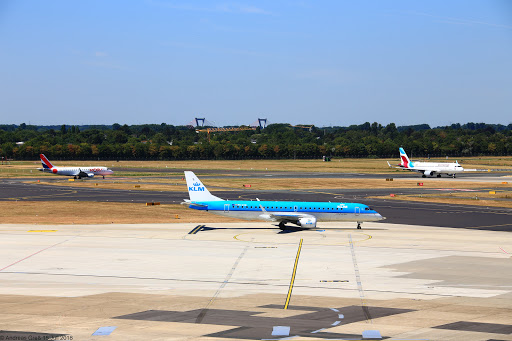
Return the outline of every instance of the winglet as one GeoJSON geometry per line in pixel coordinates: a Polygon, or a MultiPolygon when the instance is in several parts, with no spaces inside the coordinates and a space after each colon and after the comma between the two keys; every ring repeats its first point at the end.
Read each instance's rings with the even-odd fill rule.
{"type": "Polygon", "coordinates": [[[387,161],[388,166],[391,168],[392,168],[391,163],[390,165],[389,161],[387,161]]]}

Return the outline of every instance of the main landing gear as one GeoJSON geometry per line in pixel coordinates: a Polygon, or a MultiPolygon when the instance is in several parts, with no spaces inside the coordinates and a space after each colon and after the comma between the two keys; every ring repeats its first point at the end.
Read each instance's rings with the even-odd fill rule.
{"type": "Polygon", "coordinates": [[[357,222],[357,229],[361,229],[361,222],[357,222]]]}
{"type": "Polygon", "coordinates": [[[278,226],[279,226],[279,227],[281,230],[285,230],[286,228],[285,223],[281,221],[278,226]]]}

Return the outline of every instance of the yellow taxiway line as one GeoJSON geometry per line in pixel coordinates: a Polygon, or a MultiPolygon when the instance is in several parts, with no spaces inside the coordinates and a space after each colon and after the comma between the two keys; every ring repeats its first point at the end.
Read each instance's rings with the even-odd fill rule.
{"type": "Polygon", "coordinates": [[[284,307],[284,309],[287,309],[289,304],[295,279],[298,262],[302,246],[303,240],[304,239],[300,239],[300,241],[296,257],[292,274],[292,276],[288,292],[286,300],[284,307]]]}

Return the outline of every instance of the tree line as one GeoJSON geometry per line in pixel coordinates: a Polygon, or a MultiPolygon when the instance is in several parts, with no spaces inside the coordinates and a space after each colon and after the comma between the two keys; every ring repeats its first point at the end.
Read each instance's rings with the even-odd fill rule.
{"type": "Polygon", "coordinates": [[[211,133],[199,132],[188,126],[176,126],[165,124],[126,125],[55,126],[11,125],[0,125],[0,156],[7,159],[24,160],[33,160],[38,158],[38,154],[43,153],[52,159],[61,160],[109,159],[134,160],[223,159],[293,158],[319,158],[323,156],[340,157],[396,157],[400,146],[416,157],[429,157],[491,155],[512,155],[512,126],[479,123],[453,124],[449,126],[431,128],[428,124],[398,127],[393,123],[384,126],[376,122],[372,123],[367,122],[360,125],[352,125],[348,127],[338,127],[292,126],[288,124],[272,124],[263,129],[211,133]]]}

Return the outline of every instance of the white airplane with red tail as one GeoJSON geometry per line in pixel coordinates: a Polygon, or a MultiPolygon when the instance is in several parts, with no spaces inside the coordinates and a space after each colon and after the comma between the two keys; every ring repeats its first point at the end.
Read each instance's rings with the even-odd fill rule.
{"type": "Polygon", "coordinates": [[[42,163],[43,168],[39,168],[40,171],[52,173],[57,175],[72,176],[76,179],[87,178],[92,178],[96,175],[101,175],[105,179],[105,175],[109,175],[114,174],[112,170],[105,167],[60,167],[55,166],[48,160],[44,154],[40,154],[40,158],[42,163]]]}

